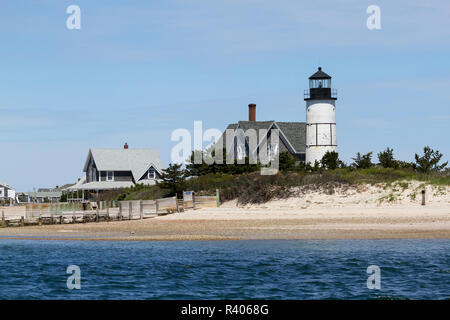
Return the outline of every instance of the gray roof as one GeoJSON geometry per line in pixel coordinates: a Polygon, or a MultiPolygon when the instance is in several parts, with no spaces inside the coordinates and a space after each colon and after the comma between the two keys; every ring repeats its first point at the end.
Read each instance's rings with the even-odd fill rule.
{"type": "Polygon", "coordinates": [[[289,142],[296,151],[298,153],[302,153],[306,152],[306,122],[276,122],[276,123],[289,142]]]}
{"type": "Polygon", "coordinates": [[[62,191],[40,191],[36,192],[32,191],[34,192],[23,192],[24,195],[27,195],[31,197],[48,198],[58,198],[62,196],[62,191]]]}
{"type": "MultiPolygon", "coordinates": [[[[231,124],[227,126],[227,129],[241,129],[245,132],[249,129],[253,129],[257,131],[261,129],[269,130],[273,125],[280,129],[280,137],[281,139],[285,138],[287,140],[287,144],[291,146],[295,151],[295,153],[305,153],[306,149],[306,122],[277,122],[272,120],[270,121],[240,121],[236,124],[231,124]]],[[[226,141],[226,137],[225,132],[218,141],[220,144],[222,140],[226,141]]],[[[257,135],[257,141],[259,145],[259,135],[257,135]]]]}
{"type": "Polygon", "coordinates": [[[101,181],[102,182],[94,181],[96,182],[92,182],[74,186],[70,188],[71,191],[82,190],[105,190],[120,189],[134,186],[133,182],[129,181],[109,181],[111,182],[101,181]]]}
{"type": "Polygon", "coordinates": [[[138,181],[148,169],[152,166],[160,173],[161,173],[162,166],[157,149],[99,149],[95,148],[90,150],[87,157],[83,171],[86,173],[90,159],[92,156],[98,171],[131,171],[135,181],[138,181]]]}
{"type": "Polygon", "coordinates": [[[271,121],[239,121],[238,124],[240,129],[244,130],[244,132],[249,129],[260,130],[260,129],[264,129],[268,130],[274,122],[274,120],[269,120],[271,121]]]}

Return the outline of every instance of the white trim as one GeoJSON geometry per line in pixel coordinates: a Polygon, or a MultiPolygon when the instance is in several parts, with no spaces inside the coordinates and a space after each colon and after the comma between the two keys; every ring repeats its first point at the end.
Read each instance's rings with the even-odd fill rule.
{"type": "Polygon", "coordinates": [[[256,149],[252,151],[252,154],[255,154],[260,147],[263,143],[264,140],[267,140],[267,136],[274,125],[277,128],[274,130],[278,130],[279,133],[281,132],[281,136],[280,133],[279,136],[282,140],[284,137],[285,142],[287,142],[287,146],[291,148],[292,148],[291,153],[297,154],[297,152],[285,135],[276,122],[275,120],[271,125],[267,131],[266,135],[264,137],[259,143],[256,149]]]}
{"type": "Polygon", "coordinates": [[[114,180],[114,171],[105,171],[106,173],[106,181],[109,182],[115,181],[114,180]],[[109,179],[108,173],[111,173],[111,177],[109,179]]]}

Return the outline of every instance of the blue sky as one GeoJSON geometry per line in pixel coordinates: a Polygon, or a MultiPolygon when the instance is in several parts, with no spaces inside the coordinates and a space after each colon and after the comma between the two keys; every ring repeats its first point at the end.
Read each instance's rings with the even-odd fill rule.
{"type": "Polygon", "coordinates": [[[338,147],[341,157],[348,163],[357,152],[378,152],[390,145],[399,159],[411,161],[426,144],[438,149],[450,160],[449,126],[450,120],[450,2],[445,0],[347,1],[166,0],[162,1],[51,0],[35,1],[14,0],[0,2],[1,51],[0,55],[0,179],[21,191],[28,191],[35,187],[50,187],[72,182],[83,175],[82,168],[90,147],[121,147],[125,141],[133,148],[157,147],[165,166],[170,162],[170,151],[176,143],[169,140],[171,132],[179,127],[193,130],[193,120],[202,120],[204,128],[224,129],[228,123],[247,119],[249,103],[257,103],[257,120],[306,121],[303,91],[308,85],[307,78],[320,66],[333,77],[333,87],[338,89],[337,114],[338,147]],[[68,30],[66,8],[73,3],[81,7],[81,30],[68,30]],[[366,8],[374,3],[381,8],[381,30],[368,30],[366,8]]]}

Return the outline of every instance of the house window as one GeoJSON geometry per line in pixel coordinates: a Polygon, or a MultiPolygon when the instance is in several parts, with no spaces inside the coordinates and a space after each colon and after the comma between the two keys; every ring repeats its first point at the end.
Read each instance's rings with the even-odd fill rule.
{"type": "Polygon", "coordinates": [[[150,169],[149,167],[148,174],[148,179],[156,179],[156,172],[154,168],[152,166],[150,169]]]}
{"type": "Polygon", "coordinates": [[[106,171],[106,181],[114,181],[114,171],[106,171]]]}

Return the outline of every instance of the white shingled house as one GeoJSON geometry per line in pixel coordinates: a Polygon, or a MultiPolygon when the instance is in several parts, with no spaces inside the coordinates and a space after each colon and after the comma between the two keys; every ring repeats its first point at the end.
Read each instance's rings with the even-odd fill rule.
{"type": "Polygon", "coordinates": [[[89,150],[83,170],[86,174],[86,177],[73,186],[67,189],[71,191],[86,190],[99,191],[131,187],[137,184],[153,185],[160,180],[162,167],[159,155],[156,149],[130,149],[126,143],[123,149],[100,149],[94,148],[89,150]]]}
{"type": "Polygon", "coordinates": [[[8,203],[17,202],[17,200],[16,191],[10,186],[5,183],[0,182],[0,202],[8,203]]]}

